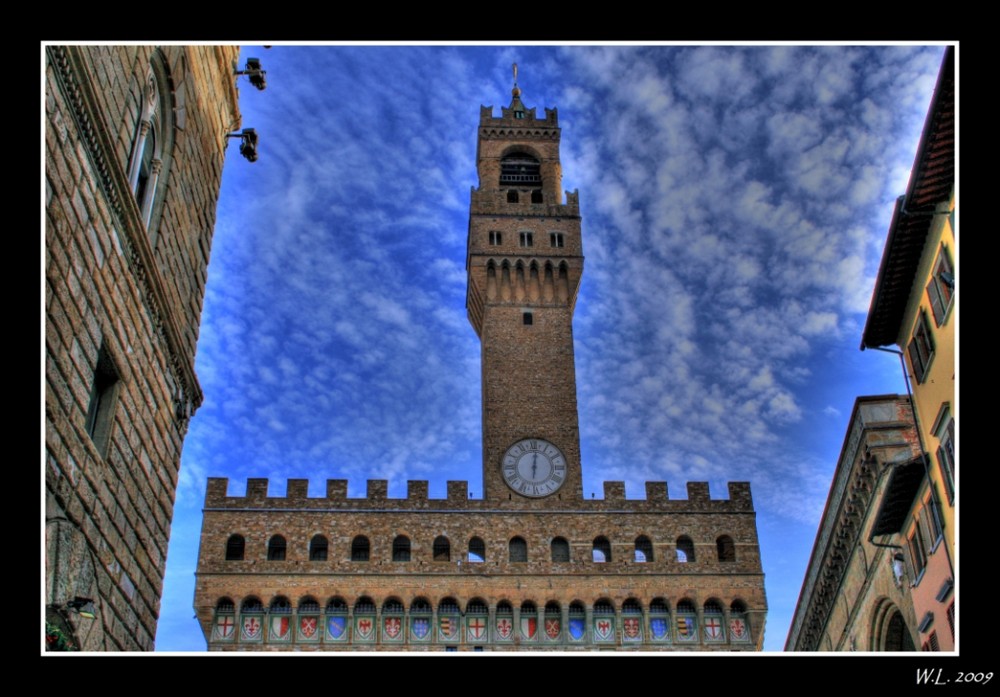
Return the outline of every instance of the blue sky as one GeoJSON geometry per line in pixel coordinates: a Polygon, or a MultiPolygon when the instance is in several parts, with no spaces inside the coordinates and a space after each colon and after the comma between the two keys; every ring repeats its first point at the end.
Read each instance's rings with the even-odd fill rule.
{"type": "Polygon", "coordinates": [[[196,364],[205,397],[185,440],[156,646],[158,651],[203,651],[206,643],[193,616],[194,581],[206,477],[230,477],[230,493],[242,494],[247,477],[270,477],[272,495],[284,493],[286,478],[309,478],[311,495],[323,495],[327,478],[347,478],[350,496],[364,496],[367,478],[389,479],[389,496],[405,496],[407,479],[429,479],[431,496],[444,496],[446,480],[467,480],[476,498],[481,495],[480,344],[465,315],[465,252],[470,188],[477,185],[475,153],[479,105],[508,105],[515,61],[526,106],[559,108],[564,189],[580,191],[585,267],[574,323],[584,491],[601,494],[605,480],[625,480],[628,497],[643,497],[645,480],[667,480],[673,498],[684,498],[688,481],[708,481],[714,497],[726,497],[728,481],[751,481],[769,604],[765,650],[782,649],[855,396],[904,391],[896,357],[857,350],[894,202],[905,189],[943,51],[943,46],[542,46],[244,47],[243,56],[261,57],[269,85],[262,93],[240,80],[243,126],[258,129],[260,159],[252,165],[240,157],[234,140],[227,153],[196,364]]]}

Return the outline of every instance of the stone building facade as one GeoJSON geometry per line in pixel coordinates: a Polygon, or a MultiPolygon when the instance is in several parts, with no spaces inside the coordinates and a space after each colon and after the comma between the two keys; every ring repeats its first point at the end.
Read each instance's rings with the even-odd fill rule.
{"type": "Polygon", "coordinates": [[[583,499],[572,321],[584,261],[578,192],[561,192],[560,131],[556,109],[546,109],[543,118],[523,105],[515,76],[512,101],[496,118],[491,107],[481,108],[477,154],[479,187],[472,189],[467,251],[467,313],[482,344],[483,444],[483,498],[469,499],[467,482],[449,482],[447,499],[429,499],[426,481],[410,481],[406,499],[388,499],[386,481],[369,481],[366,498],[346,498],[347,481],[330,480],[324,497],[308,497],[306,480],[289,480],[286,497],[267,497],[267,479],[249,480],[246,496],[228,497],[226,479],[208,480],[194,606],[210,650],[592,650],[607,649],[723,651],[760,650],[767,606],[749,483],[730,483],[728,499],[711,499],[706,483],[689,483],[687,500],[669,500],[666,482],[647,482],[645,500],[625,500],[623,482],[605,482],[603,500],[583,499]]]}
{"type": "Polygon", "coordinates": [[[890,395],[857,398],[785,646],[786,651],[914,651],[918,637],[916,616],[909,586],[912,578],[904,566],[899,536],[887,532],[886,523],[909,511],[909,502],[899,500],[895,493],[921,480],[923,472],[918,438],[908,397],[890,395]]]}
{"type": "Polygon", "coordinates": [[[45,491],[46,495],[45,592],[48,645],[89,650],[152,650],[154,642],[182,444],[190,417],[202,401],[194,360],[227,134],[240,125],[235,75],[237,47],[49,46],[45,50],[45,491]]]}

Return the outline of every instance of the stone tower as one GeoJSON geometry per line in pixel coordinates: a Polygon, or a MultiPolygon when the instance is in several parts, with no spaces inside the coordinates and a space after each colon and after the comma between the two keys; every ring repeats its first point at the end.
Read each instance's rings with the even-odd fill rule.
{"type": "Polygon", "coordinates": [[[684,499],[669,499],[666,481],[645,482],[645,499],[626,499],[624,482],[605,482],[601,499],[582,497],[572,318],[583,265],[577,193],[560,194],[559,126],[554,108],[541,119],[523,105],[515,76],[512,100],[496,119],[490,106],[481,108],[477,137],[479,186],[472,191],[467,254],[467,313],[482,343],[484,497],[470,499],[467,481],[448,481],[446,498],[429,497],[429,481],[408,480],[406,498],[390,498],[388,480],[368,480],[364,497],[347,497],[347,480],[327,479],[325,491],[311,493],[308,479],[288,479],[285,496],[270,496],[268,479],[248,479],[245,495],[229,495],[227,479],[210,478],[207,483],[194,604],[209,651],[593,651],[605,649],[655,651],[753,651],[762,646],[767,608],[750,484],[729,482],[727,498],[711,498],[706,482],[688,482],[684,499]]]}
{"type": "Polygon", "coordinates": [[[577,192],[567,192],[564,204],[561,191],[560,138],[557,109],[545,109],[544,119],[522,103],[514,66],[512,100],[496,119],[492,107],[481,107],[477,148],[478,188],[472,190],[468,239],[468,316],[482,342],[483,482],[485,499],[522,501],[551,497],[560,500],[580,500],[582,489],[572,319],[583,266],[581,227],[577,192]]]}

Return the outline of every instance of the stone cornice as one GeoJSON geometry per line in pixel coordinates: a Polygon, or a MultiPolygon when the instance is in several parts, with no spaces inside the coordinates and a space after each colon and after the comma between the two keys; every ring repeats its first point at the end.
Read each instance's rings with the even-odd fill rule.
{"type": "Polygon", "coordinates": [[[141,220],[139,208],[132,195],[124,172],[115,163],[113,143],[100,123],[98,102],[87,81],[77,78],[88,71],[80,57],[81,46],[48,46],[47,51],[50,62],[67,99],[97,179],[97,183],[118,223],[116,231],[126,261],[140,290],[144,306],[154,329],[164,344],[168,367],[180,391],[172,395],[175,408],[174,416],[181,428],[185,429],[189,418],[204,400],[194,369],[193,358],[185,349],[178,326],[170,311],[163,280],[157,269],[145,226],[141,220]]]}

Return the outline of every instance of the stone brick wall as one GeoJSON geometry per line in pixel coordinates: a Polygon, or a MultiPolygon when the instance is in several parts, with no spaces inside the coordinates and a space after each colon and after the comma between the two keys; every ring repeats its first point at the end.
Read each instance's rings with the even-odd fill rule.
{"type": "MultiPolygon", "coordinates": [[[[226,496],[226,479],[209,479],[198,566],[195,609],[207,638],[211,637],[219,601],[228,597],[237,608],[249,597],[257,597],[265,607],[282,596],[295,608],[307,597],[323,605],[337,597],[351,606],[364,597],[379,607],[393,598],[409,609],[418,598],[436,607],[442,599],[454,599],[462,609],[475,599],[493,608],[505,601],[517,607],[528,600],[540,608],[553,601],[566,608],[575,601],[589,608],[602,599],[620,611],[627,600],[647,609],[658,599],[674,610],[683,598],[700,608],[710,599],[727,608],[742,602],[749,612],[752,639],[742,644],[721,644],[732,650],[760,648],[766,605],[754,514],[747,483],[730,483],[729,499],[710,499],[705,483],[690,483],[687,500],[667,499],[665,483],[649,483],[645,500],[625,500],[622,482],[605,483],[606,499],[562,501],[562,509],[550,501],[534,510],[500,508],[493,501],[467,498],[466,482],[450,482],[448,499],[427,499],[426,482],[410,482],[407,499],[386,499],[385,481],[369,481],[367,498],[346,498],[346,481],[328,480],[326,497],[308,498],[305,480],[289,480],[286,497],[267,497],[267,479],[250,480],[244,497],[226,496]],[[309,542],[320,534],[330,543],[326,560],[310,561],[309,542]],[[243,560],[226,560],[227,540],[238,534],[246,540],[243,560]],[[276,534],[288,541],[284,560],[268,561],[268,542],[276,534]],[[352,540],[363,535],[371,544],[368,561],[351,561],[352,540]],[[410,561],[393,561],[392,544],[399,534],[410,540],[410,561]],[[558,536],[569,542],[569,562],[552,562],[551,541],[558,536]],[[679,562],[675,542],[684,534],[694,542],[694,560],[679,562]],[[509,543],[516,535],[527,542],[527,562],[510,561],[509,543]],[[719,561],[717,539],[725,534],[733,539],[736,560],[719,561]],[[607,537],[611,548],[610,560],[595,562],[592,549],[597,536],[607,537]],[[449,538],[450,560],[435,561],[432,546],[438,535],[449,538]],[[648,536],[653,548],[652,558],[637,562],[636,537],[648,536]],[[469,541],[476,536],[485,543],[483,562],[469,562],[469,541]]],[[[210,648],[254,648],[257,643],[210,642],[210,648]]],[[[397,644],[388,642],[362,646],[391,649],[397,644]]],[[[678,642],[643,648],[676,649],[678,642]]],[[[699,650],[719,648],[698,642],[699,650]]],[[[331,642],[327,649],[350,647],[331,642]]]]}
{"type": "Polygon", "coordinates": [[[149,650],[153,647],[181,449],[189,418],[202,400],[193,365],[227,132],[240,124],[232,71],[239,52],[236,47],[48,47],[47,52],[45,118],[46,280],[46,600],[52,620],[64,622],[85,650],[149,650]],[[169,75],[170,94],[165,96],[174,128],[167,183],[147,229],[129,183],[127,170],[136,136],[146,75],[154,62],[169,75]],[[58,609],[77,596],[95,600],[98,616],[92,621],[58,609]],[[88,420],[99,375],[108,383],[96,424],[88,420]]]}

